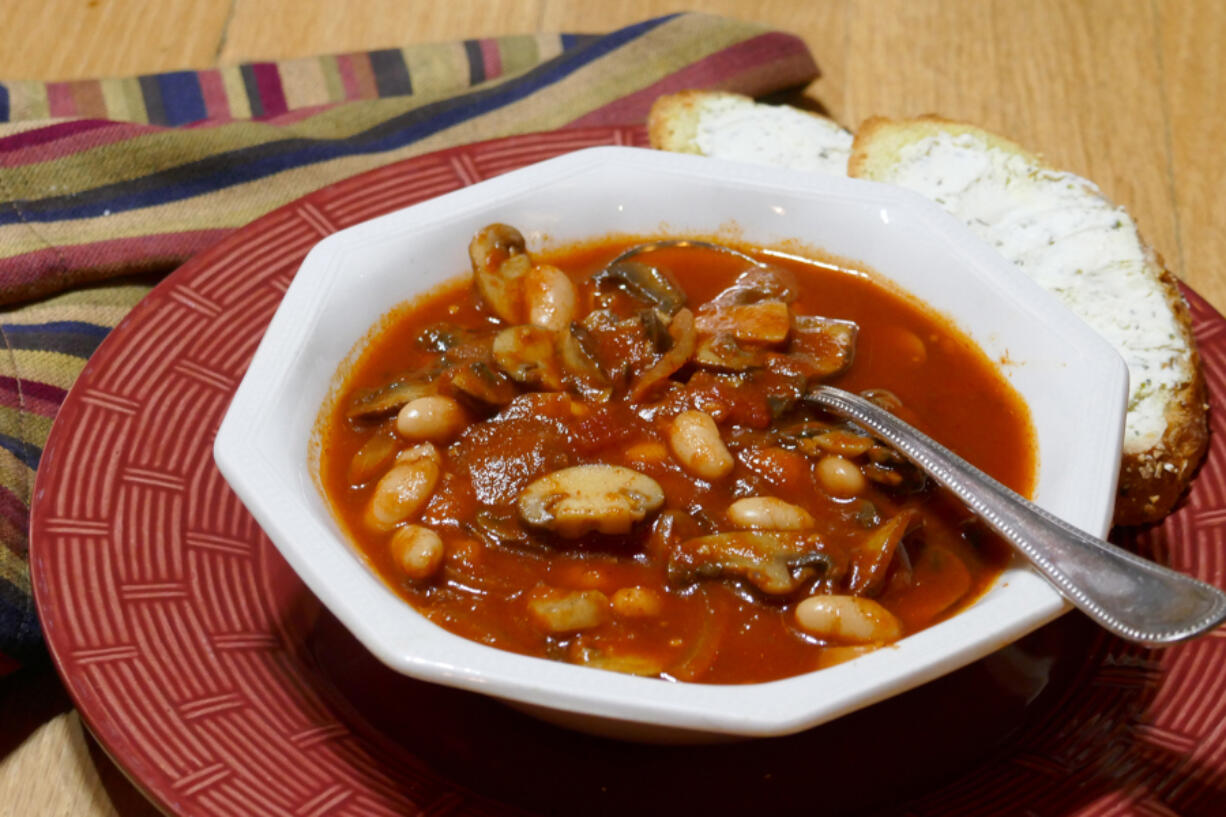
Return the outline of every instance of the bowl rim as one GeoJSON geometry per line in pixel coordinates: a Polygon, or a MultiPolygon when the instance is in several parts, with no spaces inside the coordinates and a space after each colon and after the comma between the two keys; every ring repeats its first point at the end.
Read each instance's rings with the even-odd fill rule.
{"type": "MultiPolygon", "coordinates": [[[[465,211],[607,167],[631,168],[671,179],[695,179],[762,191],[776,190],[803,197],[851,196],[907,210],[952,244],[1003,293],[1040,314],[1049,328],[1079,342],[1087,357],[1099,362],[1091,373],[1105,395],[1099,405],[1109,417],[1118,403],[1114,458],[1118,461],[1127,385],[1127,369],[1116,351],[1055,298],[1024,276],[937,205],[918,194],[897,187],[816,173],[803,173],[632,148],[602,147],[569,153],[350,227],[321,240],[303,262],[238,388],[214,441],[214,457],[222,474],[305,584],[370,651],[392,668],[415,677],[564,712],[701,732],[763,736],[794,732],[870,704],[949,671],[1010,642],[1070,608],[1048,584],[1028,569],[1010,569],[1002,581],[1015,589],[992,611],[1010,622],[988,639],[971,639],[970,621],[962,614],[906,638],[907,650],[928,650],[952,639],[959,647],[942,649],[942,658],[910,671],[903,682],[886,672],[899,648],[893,646],[819,672],[762,683],[731,686],[677,683],[606,673],[595,679],[591,669],[501,651],[458,637],[427,621],[379,580],[384,596],[349,600],[335,591],[329,571],[301,546],[298,527],[287,522],[293,503],[267,492],[283,476],[261,445],[257,423],[263,390],[296,368],[304,349],[291,341],[302,338],[311,321],[294,325],[298,309],[317,319],[327,291],[317,283],[342,262],[348,248],[379,240],[390,226],[408,224],[422,231],[465,211]],[[393,600],[418,626],[387,629],[374,624],[393,600]],[[428,657],[413,651],[413,644],[426,642],[440,649],[428,657]]],[[[1107,501],[1079,523],[1097,534],[1106,534],[1112,502],[1107,501]]],[[[362,570],[372,574],[346,541],[333,541],[362,570]]]]}

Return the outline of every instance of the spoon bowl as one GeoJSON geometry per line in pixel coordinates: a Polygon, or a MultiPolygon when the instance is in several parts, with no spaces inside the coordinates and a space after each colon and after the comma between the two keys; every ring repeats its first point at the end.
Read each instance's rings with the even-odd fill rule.
{"type": "Polygon", "coordinates": [[[638,244],[625,250],[608,263],[605,268],[610,268],[635,256],[669,248],[698,248],[717,251],[739,258],[754,266],[764,266],[763,262],[752,256],[728,246],[719,243],[693,239],[661,239],[638,244]]]}

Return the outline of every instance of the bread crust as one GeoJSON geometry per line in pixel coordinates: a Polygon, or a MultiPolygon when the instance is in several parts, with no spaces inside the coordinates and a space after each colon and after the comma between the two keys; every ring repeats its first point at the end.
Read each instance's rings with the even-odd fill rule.
{"type": "Polygon", "coordinates": [[[1167,404],[1165,413],[1167,428],[1159,444],[1141,451],[1125,452],[1122,459],[1114,518],[1116,525],[1133,526],[1159,521],[1174,510],[1192,480],[1208,449],[1208,395],[1199,353],[1193,335],[1189,308],[1179,289],[1177,279],[1165,266],[1157,252],[1147,247],[1151,262],[1150,267],[1155,270],[1168,304],[1187,345],[1187,362],[1191,375],[1175,392],[1167,404]]]}
{"type": "MultiPolygon", "coordinates": [[[[1207,390],[1193,333],[1189,310],[1174,275],[1166,268],[1158,254],[1143,241],[1146,273],[1159,285],[1187,349],[1183,361],[1184,379],[1169,393],[1165,408],[1166,428],[1160,440],[1147,448],[1124,447],[1114,514],[1115,525],[1132,526],[1157,522],[1174,510],[1194,476],[1208,448],[1207,390]]],[[[951,121],[932,114],[910,120],[898,121],[876,117],[865,121],[856,134],[849,163],[849,176],[889,182],[891,165],[906,144],[942,133],[953,135],[972,134],[986,141],[990,146],[1020,155],[1032,164],[1056,171],[1048,162],[1011,141],[973,125],[951,121]]]]}
{"type": "Polygon", "coordinates": [[[993,147],[1019,155],[1035,164],[1050,167],[1040,155],[1030,152],[1017,143],[974,125],[948,119],[935,114],[927,114],[908,120],[897,120],[876,116],[864,120],[856,131],[848,166],[848,175],[852,177],[888,181],[888,163],[896,160],[901,149],[912,142],[944,133],[952,135],[971,134],[982,138],[993,147]]]}
{"type": "Polygon", "coordinates": [[[648,136],[651,147],[666,151],[697,154],[702,154],[697,142],[697,134],[703,105],[706,101],[719,98],[739,99],[749,103],[755,102],[750,97],[730,92],[716,91],[687,90],[673,94],[663,95],[657,98],[650,109],[647,120],[648,136]]]}

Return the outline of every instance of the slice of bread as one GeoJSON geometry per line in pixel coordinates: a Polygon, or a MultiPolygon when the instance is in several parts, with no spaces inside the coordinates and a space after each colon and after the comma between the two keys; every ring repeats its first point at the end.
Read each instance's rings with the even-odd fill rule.
{"type": "Polygon", "coordinates": [[[876,118],[864,122],[856,136],[848,171],[852,176],[904,186],[930,197],[995,247],[1020,270],[1051,291],[1117,348],[1129,367],[1130,387],[1121,470],[1114,521],[1121,526],[1158,521],[1173,509],[1206,452],[1208,440],[1206,390],[1186,304],[1173,277],[1153,249],[1145,244],[1129,214],[1105,198],[1093,182],[1055,169],[1014,143],[974,126],[929,116],[902,122],[876,118]]]}
{"type": "Polygon", "coordinates": [[[1140,237],[1134,221],[1087,180],[1052,168],[1017,144],[976,127],[931,116],[905,121],[870,118],[854,137],[834,121],[789,107],[762,105],[743,95],[719,92],[689,91],[658,98],[648,119],[650,143],[660,149],[849,175],[906,186],[933,198],[997,248],[1022,271],[1059,296],[1073,310],[1114,344],[1128,364],[1131,387],[1114,523],[1131,526],[1160,520],[1175,507],[1208,449],[1207,396],[1187,308],[1173,276],[1140,237]]]}
{"type": "Polygon", "coordinates": [[[762,104],[745,95],[715,91],[684,91],[658,98],[649,113],[648,130],[651,145],[658,149],[711,156],[727,159],[845,175],[853,135],[831,119],[791,107],[762,104]]]}

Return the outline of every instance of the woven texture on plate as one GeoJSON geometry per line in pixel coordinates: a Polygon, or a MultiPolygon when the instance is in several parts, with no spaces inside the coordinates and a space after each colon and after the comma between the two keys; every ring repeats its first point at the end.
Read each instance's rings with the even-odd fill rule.
{"type": "Polygon", "coordinates": [[[153,279],[258,216],[323,186],[399,159],[491,138],[569,127],[640,124],[656,95],[686,88],[720,88],[759,96],[806,83],[817,75],[816,64],[799,38],[759,26],[700,14],[679,14],[642,22],[601,36],[537,35],[441,44],[133,78],[63,83],[0,82],[0,304],[9,305],[0,318],[0,623],[0,674],[42,651],[26,565],[28,509],[35,471],[55,412],[94,348],[146,291],[153,279]]]}

